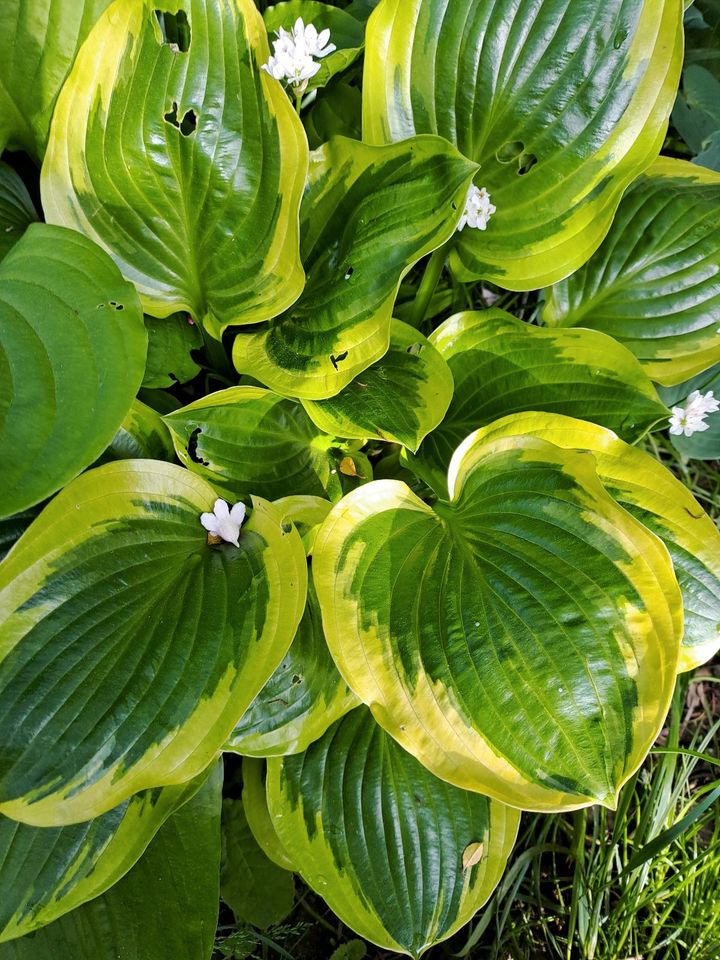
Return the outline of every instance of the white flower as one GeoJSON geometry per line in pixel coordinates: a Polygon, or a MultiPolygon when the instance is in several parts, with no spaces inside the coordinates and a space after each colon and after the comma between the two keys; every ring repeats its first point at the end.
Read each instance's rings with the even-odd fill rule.
{"type": "Polygon", "coordinates": [[[294,87],[304,89],[309,79],[319,71],[321,66],[314,58],[321,58],[336,50],[336,45],[329,43],[330,29],[325,29],[320,32],[311,24],[305,26],[302,18],[298,18],[290,32],[281,27],[277,33],[277,38],[273,43],[273,54],[262,68],[277,80],[285,80],[294,87]]]}
{"type": "Polygon", "coordinates": [[[710,424],[706,423],[707,415],[716,412],[720,409],[720,401],[714,398],[714,391],[709,391],[705,395],[696,390],[691,393],[683,406],[676,406],[672,408],[672,415],[669,419],[670,428],[669,433],[676,436],[683,435],[690,437],[693,433],[707,430],[710,424]]]}
{"type": "Polygon", "coordinates": [[[246,509],[243,503],[239,502],[230,509],[227,502],[222,499],[217,499],[215,503],[213,513],[202,513],[200,519],[202,525],[209,533],[218,536],[224,540],[233,544],[237,547],[239,546],[239,534],[241,526],[245,517],[246,509]]]}
{"type": "Polygon", "coordinates": [[[457,231],[462,231],[466,225],[475,229],[485,230],[491,216],[496,212],[496,208],[490,201],[490,196],[485,187],[479,188],[471,184],[467,193],[464,210],[457,227],[457,231]]]}

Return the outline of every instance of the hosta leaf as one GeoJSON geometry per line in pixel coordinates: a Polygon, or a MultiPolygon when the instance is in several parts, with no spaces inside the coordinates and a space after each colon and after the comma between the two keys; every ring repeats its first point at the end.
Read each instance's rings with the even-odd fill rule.
{"type": "Polygon", "coordinates": [[[454,454],[448,476],[449,500],[430,508],[399,481],[377,481],[349,495],[333,509],[317,536],[312,566],[328,645],[343,676],[387,731],[439,777],[524,809],[565,810],[597,802],[613,807],[619,788],[639,766],[663,723],[674,684],[682,625],[681,598],[667,551],[659,540],[611,499],[597,478],[594,458],[532,437],[488,438],[490,427],[470,435],[454,454]]]}
{"type": "Polygon", "coordinates": [[[369,146],[339,136],[312,154],[309,179],[301,210],[301,252],[308,282],[297,303],[260,332],[236,336],[232,357],[239,372],[247,372],[280,393],[310,399],[324,399],[336,394],[388,350],[392,309],[401,278],[416,261],[452,236],[475,165],[461,157],[449,144],[437,137],[422,137],[387,146],[369,146]]]}
{"type": "Polygon", "coordinates": [[[43,206],[49,221],[82,230],[110,251],[126,277],[136,285],[148,313],[161,317],[184,309],[216,336],[229,324],[262,321],[288,307],[303,287],[303,274],[298,255],[298,209],[307,169],[307,145],[303,129],[281,85],[258,67],[269,58],[263,21],[252,0],[166,0],[161,18],[156,15],[157,0],[116,0],[98,22],[79,55],[57,104],[41,180],[43,206]]]}
{"type": "Polygon", "coordinates": [[[684,161],[661,158],[626,192],[606,240],[581,270],[549,289],[542,320],[552,325],[593,327],[615,337],[636,355],[652,379],[667,386],[678,383],[704,370],[720,360],[720,175],[684,161]]]}
{"type": "Polygon", "coordinates": [[[36,518],[42,507],[41,505],[37,505],[27,510],[11,516],[0,519],[0,559],[1,561],[32,521],[36,518]]]}
{"type": "Polygon", "coordinates": [[[455,382],[453,400],[442,424],[424,441],[414,465],[422,472],[431,471],[435,487],[441,491],[453,451],[468,434],[502,416],[525,410],[546,410],[597,422],[615,430],[628,441],[634,441],[669,413],[638,361],[612,338],[591,330],[549,330],[524,323],[502,310],[493,308],[480,312],[464,312],[447,319],[433,334],[430,341],[448,364],[455,382]]]}
{"type": "MultiPolygon", "coordinates": [[[[332,723],[360,702],[342,679],[328,650],[322,627],[321,615],[313,585],[309,582],[306,608],[291,647],[282,662],[237,724],[224,749],[246,755],[262,757],[302,752],[313,741],[320,738],[332,723]]],[[[294,522],[301,536],[305,528],[310,535],[325,518],[331,508],[330,503],[309,498],[294,497],[279,501],[274,505],[281,510],[284,521],[294,522]]]]}
{"type": "Polygon", "coordinates": [[[274,35],[280,28],[291,30],[297,19],[301,18],[305,25],[311,24],[315,26],[318,33],[325,29],[330,29],[330,41],[338,49],[318,60],[321,69],[308,82],[306,89],[308,91],[325,86],[334,75],[344,70],[354,62],[361,53],[364,42],[364,24],[350,15],[347,11],[316,0],[286,0],[267,8],[263,16],[268,34],[274,35]]]}
{"type": "Polygon", "coordinates": [[[610,495],[666,543],[682,593],[684,612],[684,629],[679,665],[681,671],[693,669],[708,660],[720,647],[720,533],[684,484],[653,457],[621,441],[610,431],[595,425],[556,415],[529,413],[501,421],[488,428],[488,438],[524,435],[536,436],[565,448],[575,448],[591,452],[595,458],[598,476],[610,495]]]}
{"type": "Polygon", "coordinates": [[[451,266],[465,279],[483,277],[510,289],[531,289],[559,279],[580,266],[603,239],[624,189],[658,155],[676,92],[682,60],[682,0],[609,0],[603,3],[568,0],[538,0],[529,6],[514,0],[384,0],[368,22],[364,82],[363,138],[374,143],[399,140],[417,133],[436,133],[446,137],[482,168],[474,182],[487,188],[497,209],[485,232],[466,227],[457,237],[451,266]]]}
{"type": "Polygon", "coordinates": [[[293,871],[294,866],[281,844],[268,809],[265,781],[266,765],[262,758],[244,757],[242,763],[242,800],[248,825],[258,844],[270,860],[286,870],[293,871]]]}
{"type": "Polygon", "coordinates": [[[258,844],[249,827],[242,801],[238,799],[225,799],[223,803],[223,817],[224,853],[221,874],[221,894],[224,901],[230,906],[238,921],[243,921],[264,929],[285,919],[294,906],[294,878],[292,873],[280,867],[267,856],[258,844]]]}
{"type": "Polygon", "coordinates": [[[207,776],[203,773],[200,778],[179,786],[160,788],[139,793],[102,816],[76,825],[54,828],[33,827],[0,816],[0,941],[16,938],[45,925],[108,889],[132,867],[167,818],[198,791],[207,776]]]}
{"type": "Polygon", "coordinates": [[[55,102],[80,46],[94,23],[109,4],[111,0],[3,0],[3,29],[0,35],[0,149],[24,150],[38,160],[43,156],[55,102]]]}
{"type": "Polygon", "coordinates": [[[332,435],[355,438],[372,438],[398,442],[414,451],[426,435],[439,424],[449,405],[453,392],[453,378],[447,365],[427,339],[410,326],[394,320],[390,328],[390,347],[383,357],[357,377],[337,396],[324,400],[303,402],[306,411],[319,428],[332,435]]]}
{"type": "Polygon", "coordinates": [[[22,236],[29,224],[38,220],[37,213],[27,190],[21,178],[11,167],[4,163],[0,163],[0,261],[22,236]]]}
{"type": "Polygon", "coordinates": [[[202,347],[203,343],[202,336],[198,327],[187,314],[179,313],[160,319],[145,315],[145,323],[148,335],[148,346],[146,367],[143,382],[145,388],[155,389],[170,387],[177,383],[185,383],[195,377],[200,370],[200,366],[192,356],[192,352],[202,347]]]}
{"type": "MultiPolygon", "coordinates": [[[[266,389],[249,386],[239,386],[216,392],[167,415],[165,421],[170,429],[178,456],[185,465],[221,489],[235,496],[253,493],[269,498],[279,497],[291,490],[298,494],[339,498],[343,495],[343,475],[339,472],[340,463],[351,451],[342,448],[336,440],[320,432],[297,402],[279,396],[266,389]]],[[[363,455],[351,452],[358,459],[358,476],[362,479],[370,479],[371,469],[363,455]]]]}
{"type": "Polygon", "coordinates": [[[14,514],[48,497],[102,454],[128,412],[141,381],[145,361],[146,339],[138,297],[103,250],[77,233],[44,224],[33,224],[0,265],[0,444],[6,453],[0,495],[0,517],[14,514]]]}
{"type": "Polygon", "coordinates": [[[52,826],[97,817],[139,790],[162,784],[180,783],[194,776],[215,757],[240,716],[275,669],[289,647],[305,604],[306,562],[301,542],[293,527],[283,527],[279,514],[266,502],[253,498],[253,511],[240,532],[240,546],[207,544],[199,514],[211,509],[217,494],[207,483],[178,466],[143,460],[108,464],[81,476],[52,501],[0,565],[0,636],[0,812],[33,825],[52,826]]]}
{"type": "Polygon", "coordinates": [[[127,875],[103,894],[41,929],[21,939],[0,945],[0,960],[167,960],[171,958],[199,960],[211,960],[216,927],[219,895],[221,772],[219,766],[203,788],[165,822],[144,854],[127,875]]]}
{"type": "Polygon", "coordinates": [[[151,459],[172,461],[174,457],[174,448],[170,434],[160,414],[139,400],[135,400],[110,445],[101,457],[101,462],[124,459],[151,459]]]}
{"type": "Polygon", "coordinates": [[[357,140],[361,140],[361,123],[362,97],[359,89],[346,83],[336,82],[318,95],[315,101],[304,114],[304,123],[310,147],[314,150],[336,136],[346,136],[357,140]]]}
{"type": "Polygon", "coordinates": [[[269,807],[281,839],[306,882],[325,898],[335,913],[357,933],[380,946],[416,957],[463,926],[487,899],[500,878],[517,833],[518,813],[481,795],[469,793],[436,778],[384,732],[363,707],[341,719],[303,754],[268,761],[268,788],[269,807]],[[485,854],[472,868],[463,871],[463,851],[473,842],[483,842],[485,854]]]}

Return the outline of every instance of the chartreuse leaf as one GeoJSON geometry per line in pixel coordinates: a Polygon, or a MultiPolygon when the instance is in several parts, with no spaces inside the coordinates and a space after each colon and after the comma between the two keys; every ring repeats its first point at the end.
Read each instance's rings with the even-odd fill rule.
{"type": "Polygon", "coordinates": [[[262,758],[244,757],[242,763],[242,800],[248,825],[258,844],[271,861],[286,870],[294,871],[293,864],[281,844],[268,809],[265,781],[266,763],[262,758]]]}
{"type": "Polygon", "coordinates": [[[263,388],[240,386],[216,392],[167,415],[164,420],[170,429],[178,457],[190,469],[231,495],[240,496],[250,492],[269,498],[282,496],[289,489],[301,494],[339,499],[343,494],[343,476],[339,471],[343,458],[349,455],[358,460],[357,481],[371,477],[371,468],[364,455],[342,448],[337,440],[321,433],[308,417],[300,404],[263,388]]]}
{"type": "Polygon", "coordinates": [[[0,264],[0,443],[5,454],[0,492],[0,516],[10,516],[48,497],[94,461],[106,448],[128,412],[140,384],[145,362],[146,338],[138,296],[104,251],[78,233],[44,224],[33,224],[0,264]]]}
{"type": "Polygon", "coordinates": [[[36,159],[42,159],[55,102],[80,46],[94,23],[109,4],[111,0],[3,0],[3,29],[0,36],[0,149],[24,150],[36,159]]]}
{"type": "MultiPolygon", "coordinates": [[[[323,632],[321,616],[314,588],[310,581],[305,611],[292,644],[284,659],[239,721],[225,746],[227,750],[250,756],[276,756],[304,751],[311,742],[320,738],[332,723],[360,703],[340,675],[329,652],[323,632]]],[[[275,506],[281,511],[283,520],[293,522],[302,536],[304,532],[311,547],[318,524],[324,520],[331,508],[331,503],[311,497],[291,497],[277,502],[275,506]]]]}
{"type": "Polygon", "coordinates": [[[127,874],[105,893],[28,936],[0,945],[0,960],[160,960],[177,959],[210,960],[213,949],[219,900],[221,771],[219,764],[203,787],[163,824],[143,856],[127,874]]]}
{"type": "Polygon", "coordinates": [[[438,137],[420,137],[387,146],[371,146],[338,136],[312,154],[308,184],[301,207],[301,254],[308,282],[300,298],[288,311],[259,332],[237,335],[232,357],[239,372],[247,372],[281,394],[316,400],[333,396],[388,351],[393,303],[402,277],[417,260],[446,241],[455,229],[475,165],[461,156],[450,144],[438,137]]]}
{"type": "Polygon", "coordinates": [[[305,25],[311,24],[315,26],[318,33],[325,29],[330,29],[330,41],[338,49],[318,60],[321,69],[308,81],[306,90],[311,90],[325,86],[335,74],[342,72],[355,61],[362,51],[365,31],[364,23],[352,16],[345,10],[330,5],[319,0],[285,0],[267,8],[263,15],[266,28],[269,34],[277,33],[280,28],[291,30],[297,19],[301,18],[305,25]]]}
{"type": "Polygon", "coordinates": [[[340,720],[303,754],[268,761],[268,801],[279,836],[305,881],[323,897],[342,921],[363,937],[383,947],[416,957],[463,926],[487,899],[500,878],[516,836],[519,819],[517,812],[484,796],[458,789],[434,776],[376,725],[369,711],[361,707],[340,720]],[[483,844],[483,854],[471,868],[463,869],[463,853],[472,844],[483,844]]]}
{"type": "Polygon", "coordinates": [[[650,378],[664,385],[676,384],[703,371],[720,360],[720,174],[684,161],[661,158],[627,190],[606,240],[583,268],[547,291],[543,320],[551,325],[592,327],[616,338],[638,357],[650,378]]]}
{"type": "Polygon", "coordinates": [[[37,221],[37,213],[27,190],[22,180],[16,172],[8,165],[0,162],[0,261],[21,237],[30,223],[37,221]]]}
{"type": "Polygon", "coordinates": [[[307,144],[303,128],[280,84],[259,68],[268,58],[267,35],[253,0],[165,0],[157,16],[158,0],[116,0],[97,23],[77,59],[57,103],[41,180],[43,206],[48,220],[83,231],[110,251],[126,277],[136,285],[148,313],[160,317],[185,309],[217,338],[228,324],[256,322],[275,315],[293,302],[304,285],[298,250],[298,209],[307,169],[307,144]]]}
{"type": "Polygon", "coordinates": [[[200,370],[200,366],[192,356],[192,352],[202,347],[203,342],[200,330],[187,314],[177,313],[160,319],[148,316],[144,318],[148,336],[148,352],[143,387],[153,389],[172,387],[176,383],[184,383],[194,378],[200,370]]]}
{"type": "Polygon", "coordinates": [[[530,436],[489,440],[488,428],[472,433],[456,451],[448,475],[449,500],[430,508],[399,481],[377,481],[353,492],[334,508],[318,533],[312,568],[329,648],[344,678],[384,728],[439,777],[524,809],[554,811],[598,803],[613,807],[619,788],[638,767],[663,724],[673,687],[682,631],[681,598],[668,553],[659,539],[610,499],[597,477],[594,458],[530,436]]]}
{"type": "Polygon", "coordinates": [[[363,94],[363,135],[372,144],[400,140],[417,133],[437,133],[452,141],[465,156],[481,164],[475,185],[486,187],[497,209],[485,232],[467,227],[457,237],[450,265],[462,279],[487,278],[510,290],[531,289],[560,279],[584,263],[606,233],[624,189],[659,153],[678,85],[683,49],[681,0],[609,0],[603,3],[579,3],[575,0],[539,0],[528,7],[511,0],[383,0],[368,22],[363,94]]]}
{"type": "Polygon", "coordinates": [[[174,459],[174,448],[170,434],[160,414],[139,400],[135,400],[110,445],[101,457],[101,462],[124,459],[153,459],[170,461],[174,459]]]}
{"type": "Polygon", "coordinates": [[[591,452],[595,459],[598,477],[610,495],[646,527],[663,540],[670,554],[681,590],[684,610],[684,629],[678,669],[682,671],[693,669],[708,660],[720,647],[720,532],[684,484],[650,455],[625,443],[609,430],[564,416],[538,413],[527,413],[499,421],[485,431],[489,440],[502,437],[535,436],[561,447],[591,452]]]}
{"type": "Polygon", "coordinates": [[[187,781],[213,761],[235,724],[287,651],[305,605],[307,570],[301,540],[268,502],[253,498],[251,515],[240,532],[240,545],[208,545],[199,514],[212,508],[217,493],[205,482],[179,466],[152,461],[127,461],[104,465],[79,477],[49,504],[0,565],[0,813],[37,826],[54,826],[99,816],[141,789],[187,781]]]}
{"type": "Polygon", "coordinates": [[[285,919],[294,907],[294,878],[292,873],[278,865],[265,854],[255,839],[248,824],[242,801],[238,799],[224,799],[223,804],[223,833],[224,837],[220,892],[223,900],[230,906],[237,919],[264,929],[285,919]]]}
{"type": "Polygon", "coordinates": [[[143,791],[102,816],[79,824],[53,828],[32,827],[0,816],[0,860],[3,866],[0,872],[0,941],[16,938],[47,924],[102,893],[120,879],[136,862],[165,820],[196,793],[208,776],[209,770],[186,784],[143,791]]]}
{"type": "Polygon", "coordinates": [[[393,319],[390,329],[390,347],[383,357],[357,377],[337,396],[321,401],[303,401],[306,412],[320,429],[335,436],[358,438],[373,438],[400,443],[414,451],[425,436],[439,424],[448,408],[453,394],[453,378],[447,365],[434,347],[415,328],[393,319]]]}

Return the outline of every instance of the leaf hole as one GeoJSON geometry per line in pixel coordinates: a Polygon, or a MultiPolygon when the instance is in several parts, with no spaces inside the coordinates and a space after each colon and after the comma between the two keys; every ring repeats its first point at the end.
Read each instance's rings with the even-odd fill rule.
{"type": "Polygon", "coordinates": [[[181,135],[186,137],[192,135],[195,131],[197,127],[197,116],[194,111],[191,109],[185,113],[179,126],[181,135]]]}
{"type": "Polygon", "coordinates": [[[301,683],[302,683],[303,678],[299,675],[298,674],[294,674],[291,681],[292,685],[297,685],[301,683]]]}
{"type": "Polygon", "coordinates": [[[124,310],[124,306],[123,304],[113,300],[109,301],[109,306],[115,310],[120,311],[124,310]]]}
{"type": "Polygon", "coordinates": [[[179,10],[175,13],[166,12],[156,9],[154,15],[160,29],[161,38],[161,44],[167,44],[174,53],[187,53],[190,47],[191,39],[191,29],[185,10],[179,10]]]}
{"type": "Polygon", "coordinates": [[[198,427],[191,432],[187,445],[187,451],[189,456],[192,461],[201,465],[209,466],[209,462],[200,457],[197,451],[198,442],[198,438],[202,432],[202,428],[198,427]]]}
{"type": "Polygon", "coordinates": [[[344,280],[349,280],[352,276],[354,272],[354,268],[351,266],[349,266],[344,276],[344,280]]]}
{"type": "Polygon", "coordinates": [[[512,163],[524,154],[525,147],[523,141],[513,141],[504,143],[498,150],[495,155],[498,162],[505,164],[512,163]]]}
{"type": "Polygon", "coordinates": [[[348,355],[348,351],[344,351],[336,356],[334,355],[330,355],[330,360],[336,370],[338,370],[338,364],[346,359],[348,355]]]}
{"type": "Polygon", "coordinates": [[[293,524],[289,522],[283,522],[281,525],[281,529],[283,533],[283,534],[287,534],[291,532],[293,524]]]}
{"type": "Polygon", "coordinates": [[[178,107],[177,103],[173,101],[172,108],[169,112],[163,115],[163,119],[175,127],[179,129],[180,125],[177,114],[178,112],[178,107]]]}
{"type": "Polygon", "coordinates": [[[413,356],[419,355],[423,349],[424,344],[420,343],[414,343],[414,344],[409,345],[405,352],[413,356]]]}
{"type": "Polygon", "coordinates": [[[523,176],[527,174],[537,163],[537,157],[532,154],[523,154],[519,160],[518,175],[523,176]]]}

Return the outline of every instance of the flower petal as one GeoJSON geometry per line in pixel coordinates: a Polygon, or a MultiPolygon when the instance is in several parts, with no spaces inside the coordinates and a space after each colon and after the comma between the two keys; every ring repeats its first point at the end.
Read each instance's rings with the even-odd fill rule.
{"type": "Polygon", "coordinates": [[[224,499],[218,498],[215,503],[214,508],[214,512],[215,516],[222,520],[229,517],[229,507],[227,503],[224,499]]]}

